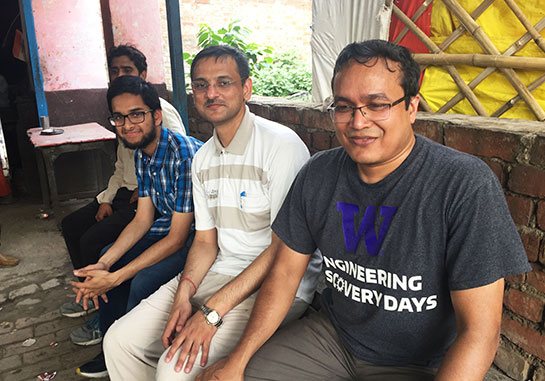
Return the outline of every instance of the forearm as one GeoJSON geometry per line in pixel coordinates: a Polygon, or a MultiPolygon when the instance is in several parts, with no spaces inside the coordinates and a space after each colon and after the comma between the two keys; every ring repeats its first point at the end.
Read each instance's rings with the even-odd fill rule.
{"type": "Polygon", "coordinates": [[[260,287],[273,264],[278,245],[274,242],[264,251],[241,273],[234,279],[223,287],[206,302],[207,306],[217,311],[222,317],[226,314],[233,308],[239,304],[251,295],[260,287]]]}
{"type": "Polygon", "coordinates": [[[114,243],[108,250],[98,261],[105,264],[108,269],[116,262],[131,248],[148,232],[154,221],[142,221],[135,218],[128,224],[114,243]]]}
{"type": "Polygon", "coordinates": [[[491,332],[487,335],[482,332],[464,332],[460,333],[447,353],[436,377],[435,381],[452,380],[478,380],[482,380],[489,369],[493,360],[499,344],[499,336],[500,334],[499,329],[495,333],[491,332]]]}
{"type": "Polygon", "coordinates": [[[133,260],[123,267],[115,272],[121,284],[124,281],[132,278],[143,269],[151,266],[159,262],[173,254],[182,248],[185,244],[187,240],[188,232],[182,233],[171,233],[166,236],[152,245],[133,260]]]}
{"type": "Polygon", "coordinates": [[[237,365],[240,369],[244,369],[253,355],[272,335],[280,325],[288,311],[295,297],[300,280],[299,277],[290,276],[287,272],[277,271],[273,268],[270,273],[263,282],[247,326],[239,342],[229,356],[229,361],[237,365]]]}
{"type": "Polygon", "coordinates": [[[193,285],[198,288],[207,273],[217,257],[218,247],[216,241],[203,241],[199,239],[199,233],[197,231],[195,239],[190,249],[183,272],[183,277],[179,284],[176,299],[182,298],[185,299],[189,299],[196,291],[193,285]],[[194,284],[183,280],[183,278],[189,278],[194,284]]]}

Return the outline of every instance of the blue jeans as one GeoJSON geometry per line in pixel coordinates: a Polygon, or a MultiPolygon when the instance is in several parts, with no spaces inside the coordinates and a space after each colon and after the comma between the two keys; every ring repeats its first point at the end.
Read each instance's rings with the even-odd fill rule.
{"type": "MultiPolygon", "coordinates": [[[[194,232],[192,232],[188,238],[184,247],[161,261],[140,271],[134,278],[128,280],[111,290],[107,292],[108,303],[105,303],[101,300],[99,312],[100,329],[104,335],[113,322],[125,314],[154,292],[161,286],[170,280],[183,270],[189,249],[193,240],[194,232]]],[[[143,252],[165,236],[153,235],[147,234],[128,251],[109,269],[111,273],[123,267],[136,258],[143,252]]],[[[102,250],[101,255],[102,255],[113,245],[108,245],[102,250]]]]}

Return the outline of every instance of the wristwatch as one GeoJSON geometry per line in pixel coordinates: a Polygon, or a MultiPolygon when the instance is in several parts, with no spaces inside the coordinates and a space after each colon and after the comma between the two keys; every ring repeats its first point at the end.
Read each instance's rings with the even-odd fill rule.
{"type": "Polygon", "coordinates": [[[200,308],[200,311],[204,314],[207,324],[212,325],[218,328],[223,324],[223,321],[221,317],[218,312],[210,308],[203,304],[200,308]]]}

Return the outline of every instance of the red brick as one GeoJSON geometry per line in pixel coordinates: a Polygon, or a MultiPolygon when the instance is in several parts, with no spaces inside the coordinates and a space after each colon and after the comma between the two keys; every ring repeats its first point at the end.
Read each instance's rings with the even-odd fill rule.
{"type": "Polygon", "coordinates": [[[505,343],[502,343],[498,349],[494,360],[494,364],[509,376],[513,378],[518,380],[527,379],[530,368],[530,364],[521,354],[517,353],[514,349],[506,347],[505,343]]]}
{"type": "Polygon", "coordinates": [[[545,272],[542,271],[544,267],[538,264],[531,264],[533,271],[527,273],[527,280],[528,284],[529,284],[539,291],[543,293],[545,293],[545,272]]]}
{"type": "Polygon", "coordinates": [[[540,243],[540,236],[534,231],[525,231],[523,232],[519,232],[522,242],[526,251],[527,256],[530,262],[536,262],[538,259],[540,243]]]}
{"type": "Polygon", "coordinates": [[[505,187],[506,181],[505,171],[501,163],[498,163],[498,162],[488,158],[482,158],[483,161],[487,164],[497,177],[502,187],[505,187]]]}
{"type": "Polygon", "coordinates": [[[307,109],[302,109],[302,125],[308,128],[319,129],[327,131],[335,131],[334,123],[332,121],[327,111],[322,113],[320,110],[307,109]]]}
{"type": "Polygon", "coordinates": [[[313,148],[319,151],[322,150],[326,150],[330,148],[331,148],[331,137],[330,133],[326,132],[321,132],[317,131],[317,132],[312,133],[312,148],[313,148]]]}
{"type": "Polygon", "coordinates": [[[539,198],[545,198],[545,171],[529,166],[517,166],[512,169],[509,177],[508,186],[511,191],[518,193],[539,198]]]}
{"type": "Polygon", "coordinates": [[[537,137],[536,137],[535,141],[530,150],[530,163],[538,165],[545,166],[545,137],[539,136],[537,137]]]}
{"type": "Polygon", "coordinates": [[[424,120],[419,120],[417,115],[417,118],[413,125],[413,129],[415,133],[422,135],[428,138],[441,144],[443,144],[443,124],[434,121],[424,120]]]}
{"type": "Polygon", "coordinates": [[[532,215],[534,206],[532,200],[523,197],[507,195],[506,200],[511,214],[513,219],[516,224],[528,226],[532,215]]]}
{"type": "Polygon", "coordinates": [[[499,158],[506,161],[512,162],[520,148],[520,138],[521,136],[499,131],[494,131],[474,128],[450,126],[444,129],[445,135],[445,145],[470,154],[492,158],[499,158]]]}
{"type": "Polygon", "coordinates": [[[510,283],[521,284],[525,283],[526,281],[526,273],[521,273],[523,274],[518,274],[505,277],[505,280],[510,283]]]}
{"type": "Polygon", "coordinates": [[[544,301],[516,289],[510,289],[505,292],[504,299],[504,305],[509,309],[517,314],[522,316],[534,322],[538,323],[542,321],[544,306],[544,301]]]}
{"type": "Polygon", "coordinates": [[[248,103],[249,108],[251,112],[266,119],[272,120],[271,115],[271,107],[267,105],[264,105],[256,103],[248,103]]]}
{"type": "Polygon", "coordinates": [[[519,347],[545,361],[545,336],[540,335],[538,332],[531,328],[523,325],[516,321],[504,318],[502,324],[502,332],[505,336],[519,347]]]}
{"type": "Polygon", "coordinates": [[[281,123],[289,123],[298,125],[301,124],[301,119],[299,111],[293,106],[275,106],[272,111],[271,119],[281,123]]]}
{"type": "Polygon", "coordinates": [[[311,145],[311,133],[309,133],[306,129],[301,127],[298,127],[294,129],[295,131],[301,139],[309,149],[310,151],[311,145]]]}
{"type": "Polygon", "coordinates": [[[341,145],[338,140],[336,135],[333,135],[331,139],[331,148],[333,148],[341,146],[341,145]]]}
{"type": "Polygon", "coordinates": [[[539,203],[538,201],[537,216],[537,223],[538,227],[542,230],[545,230],[545,202],[541,201],[539,203]]]}

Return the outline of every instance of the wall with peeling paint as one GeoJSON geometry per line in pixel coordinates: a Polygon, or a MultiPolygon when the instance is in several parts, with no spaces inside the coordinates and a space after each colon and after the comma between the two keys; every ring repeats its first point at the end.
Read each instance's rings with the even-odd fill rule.
{"type": "Polygon", "coordinates": [[[109,0],[114,41],[114,45],[129,44],[133,45],[143,52],[147,59],[148,67],[147,80],[156,84],[165,84],[165,79],[163,57],[160,12],[158,1],[142,0],[109,0]]]}
{"type": "Polygon", "coordinates": [[[108,76],[100,5],[99,1],[79,0],[34,0],[32,4],[41,69],[43,74],[44,84],[44,90],[48,92],[62,90],[102,88],[108,87],[108,76]]]}

